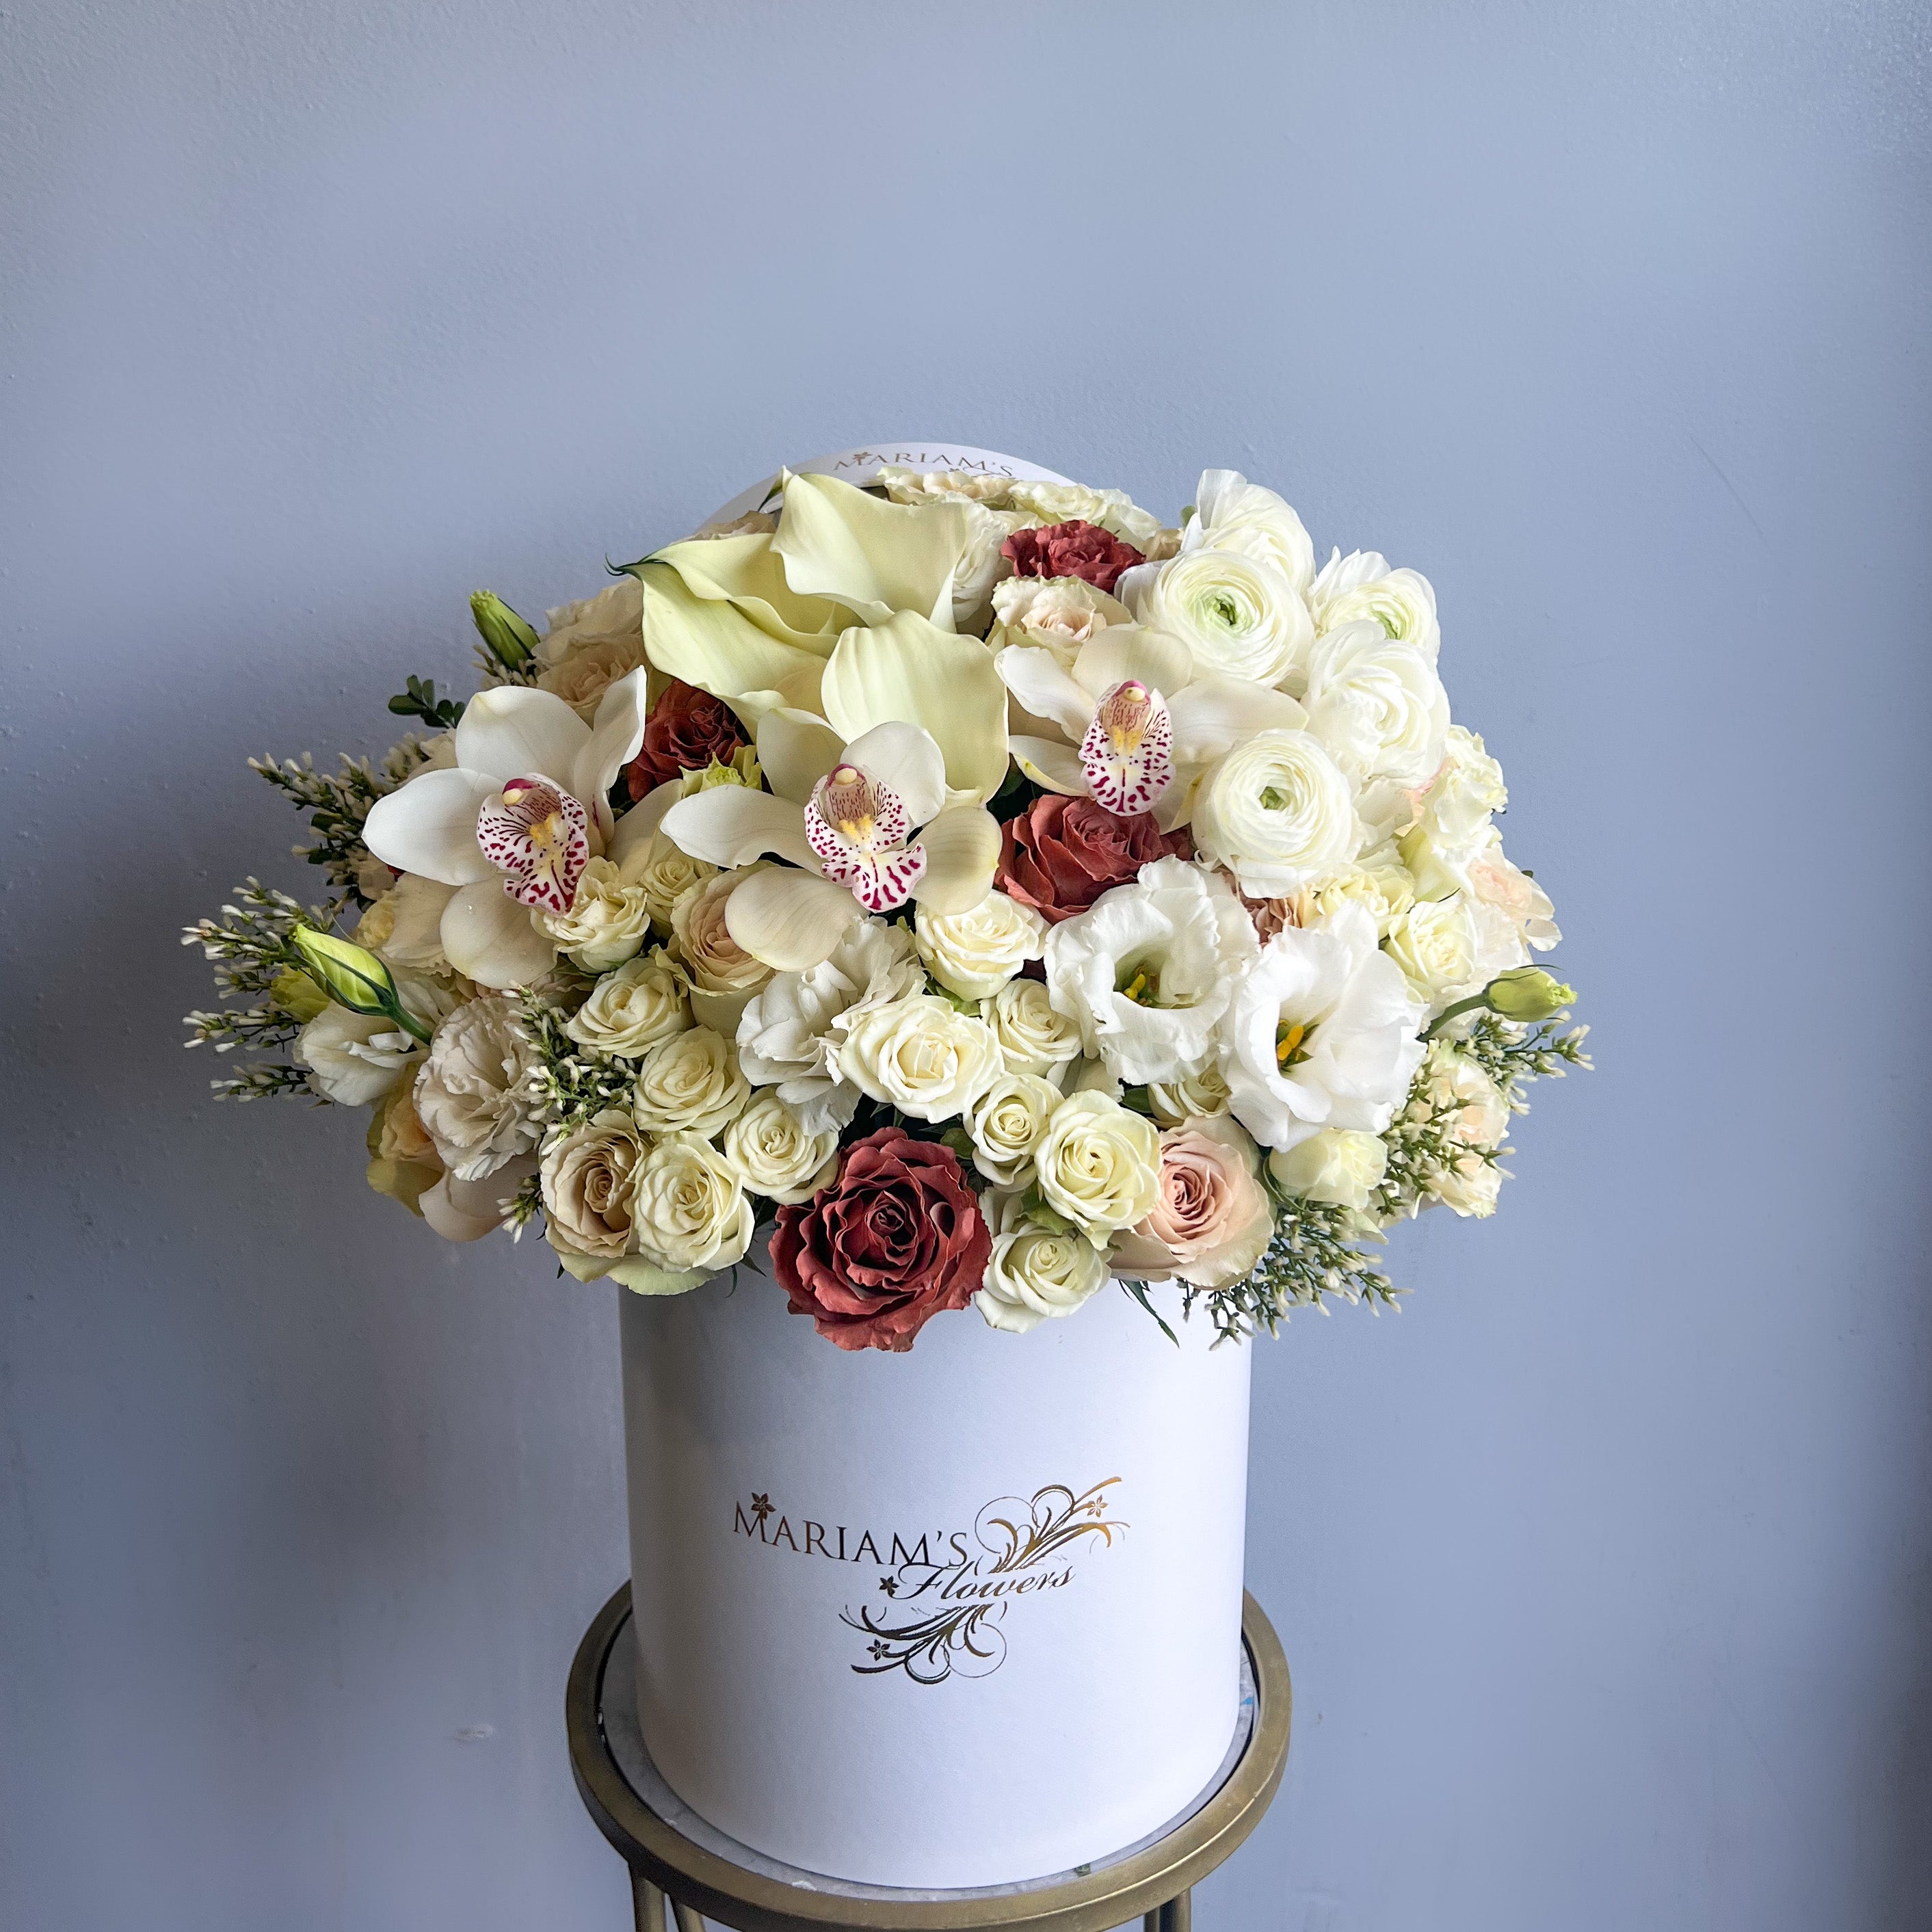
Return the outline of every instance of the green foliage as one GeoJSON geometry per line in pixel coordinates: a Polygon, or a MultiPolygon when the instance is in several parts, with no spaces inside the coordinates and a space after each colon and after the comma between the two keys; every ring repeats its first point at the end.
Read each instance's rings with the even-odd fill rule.
{"type": "Polygon", "coordinates": [[[412,675],[406,678],[405,691],[388,699],[388,710],[397,716],[418,717],[439,730],[452,729],[460,721],[465,707],[463,700],[437,699],[434,680],[424,681],[412,675]]]}
{"type": "Polygon", "coordinates": [[[536,992],[526,990],[520,1000],[520,1028],[537,1054],[539,1064],[532,1077],[532,1097],[538,1102],[550,1131],[571,1132],[608,1108],[630,1108],[635,1083],[635,1068],[580,1045],[564,1030],[564,1016],[536,992]]]}
{"type": "Polygon", "coordinates": [[[1190,1316],[1196,1300],[1204,1302],[1220,1341],[1245,1340],[1263,1330],[1273,1336],[1294,1308],[1325,1308],[1324,1298],[1336,1298],[1352,1304],[1365,1301],[1375,1309],[1397,1306],[1400,1293],[1364,1250],[1365,1244],[1380,1244],[1380,1231],[1355,1210],[1324,1202],[1292,1198],[1280,1203],[1276,1232],[1256,1268],[1241,1280],[1217,1290],[1185,1289],[1183,1309],[1190,1316]]]}
{"type": "Polygon", "coordinates": [[[416,772],[428,756],[420,741],[412,735],[386,754],[379,767],[367,760],[341,757],[340,770],[334,774],[317,772],[310,755],[297,760],[249,760],[250,766],[308,814],[316,843],[294,848],[295,855],[325,869],[331,886],[367,904],[370,897],[359,889],[364,871],[374,862],[362,836],[365,820],[374,804],[416,772]]]}

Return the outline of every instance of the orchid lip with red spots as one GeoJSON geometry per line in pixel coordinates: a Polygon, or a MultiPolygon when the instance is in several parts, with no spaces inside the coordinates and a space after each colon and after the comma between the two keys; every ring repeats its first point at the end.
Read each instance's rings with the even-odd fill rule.
{"type": "Polygon", "coordinates": [[[806,837],[826,878],[847,886],[868,910],[880,914],[904,904],[925,873],[927,860],[923,845],[905,843],[911,828],[910,814],[897,792],[850,763],[841,763],[818,785],[805,808],[806,837]]]}
{"type": "Polygon", "coordinates": [[[544,778],[527,776],[511,780],[481,808],[477,821],[477,843],[486,858],[505,873],[505,893],[521,905],[557,914],[567,913],[573,903],[576,887],[590,857],[587,812],[580,801],[544,778]]]}
{"type": "Polygon", "coordinates": [[[1134,679],[1114,685],[1104,694],[1080,746],[1081,767],[1094,799],[1108,810],[1124,818],[1150,812],[1168,788],[1174,777],[1172,722],[1166,702],[1160,692],[1134,679]]]}

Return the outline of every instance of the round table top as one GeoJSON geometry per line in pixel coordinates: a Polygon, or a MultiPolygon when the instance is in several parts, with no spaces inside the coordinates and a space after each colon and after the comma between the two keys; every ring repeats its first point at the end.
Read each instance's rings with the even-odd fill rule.
{"type": "Polygon", "coordinates": [[[1292,1690],[1285,1658],[1271,1625],[1251,1594],[1244,1601],[1244,1708],[1228,1756],[1216,1778],[1186,1811],[1143,1841],[1077,1870],[1016,1885],[952,1891],[915,1891],[850,1883],[788,1867],[740,1845],[705,1822],[676,1798],[652,1766],[634,1714],[634,1664],[628,1636],[631,1591],[627,1582],[605,1604],[585,1634],[572,1668],[566,1696],[567,1727],[574,1780],[593,1820],[634,1871],[683,1904],[740,1932],[1106,1932],[1174,1900],[1226,1860],[1254,1828],[1280,1787],[1288,1747],[1292,1690]]]}

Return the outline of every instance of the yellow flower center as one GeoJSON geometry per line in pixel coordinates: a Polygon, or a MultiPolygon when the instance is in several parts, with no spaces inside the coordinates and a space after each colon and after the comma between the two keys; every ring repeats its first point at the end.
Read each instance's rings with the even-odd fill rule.
{"type": "Polygon", "coordinates": [[[1278,1068],[1283,1070],[1305,1060],[1309,1057],[1303,1045],[1312,1028],[1306,1024],[1284,1021],[1278,1026],[1276,1052],[1278,1068]]]}

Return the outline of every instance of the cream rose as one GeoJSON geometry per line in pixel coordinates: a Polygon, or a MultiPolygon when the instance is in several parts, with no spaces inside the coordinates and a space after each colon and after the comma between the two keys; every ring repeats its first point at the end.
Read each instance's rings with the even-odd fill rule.
{"type": "Polygon", "coordinates": [[[636,1060],[661,1042],[687,1030],[692,1024],[685,973],[661,946],[635,958],[602,978],[585,1003],[565,1022],[564,1030],[574,1042],[594,1052],[636,1060]]]}
{"type": "Polygon", "coordinates": [[[806,1130],[797,1114],[772,1090],[758,1093],[722,1136],[722,1151],[748,1190],[783,1204],[796,1204],[809,1198],[834,1178],[838,1166],[838,1135],[836,1126],[817,1133],[806,1130]]]}
{"type": "Polygon", "coordinates": [[[641,887],[652,925],[664,933],[672,930],[676,904],[687,892],[717,876],[719,868],[686,855],[669,837],[660,831],[653,833],[647,845],[625,862],[622,873],[626,882],[641,887]]]}
{"type": "Polygon", "coordinates": [[[1156,1204],[1146,1216],[1114,1238],[1111,1263],[1116,1274],[1144,1280],[1176,1279],[1210,1290],[1225,1286],[1251,1272],[1272,1237],[1275,1220],[1267,1192],[1256,1177],[1258,1156],[1253,1143],[1237,1124],[1226,1117],[1190,1122],[1161,1132],[1160,1185],[1156,1204]]]}
{"type": "Polygon", "coordinates": [[[728,1037],[734,1037],[746,1008],[773,977],[772,968],[743,951],[732,938],[726,924],[727,902],[743,880],[767,868],[753,864],[721,874],[683,893],[673,908],[672,923],[683,964],[691,980],[691,1006],[699,1022],[728,1037]]]}
{"type": "Polygon", "coordinates": [[[1108,1279],[1105,1258],[1090,1241],[1049,1228],[1025,1216],[1018,1193],[994,1197],[988,1215],[994,1240],[982,1288],[974,1296],[974,1305],[992,1328],[1015,1333],[1028,1333],[1044,1319],[1065,1317],[1082,1306],[1108,1279]]]}
{"type": "Polygon", "coordinates": [[[647,1262],[670,1273],[719,1270],[739,1262],[749,1248],[754,1227],[754,1214],[735,1166],[698,1133],[678,1132],[658,1142],[638,1171],[634,1192],[635,1250],[647,1262]]]}
{"type": "Polygon", "coordinates": [[[540,673],[537,687],[561,697],[586,723],[593,722],[598,705],[608,687],[646,662],[641,632],[634,637],[605,639],[590,644],[540,673]]]}
{"type": "Polygon", "coordinates": [[[1036,912],[995,890],[969,911],[947,914],[934,913],[922,904],[916,906],[914,926],[916,950],[934,979],[950,992],[964,999],[989,999],[1016,976],[1022,964],[1042,956],[1046,923],[1036,912]]]}
{"type": "Polygon", "coordinates": [[[1309,590],[1308,599],[1318,628],[1324,632],[1354,621],[1366,620],[1377,622],[1388,637],[1412,644],[1432,667],[1439,654],[1440,634],[1434,591],[1426,579],[1411,569],[1391,570],[1380,554],[1355,552],[1344,559],[1336,549],[1309,590]]]}
{"type": "Polygon", "coordinates": [[[1179,1125],[1188,1120],[1204,1119],[1227,1112],[1230,1090],[1219,1065],[1211,1063],[1174,1082],[1148,1083],[1147,1091],[1155,1120],[1163,1127],[1179,1125]]]}
{"type": "Polygon", "coordinates": [[[604,642],[624,644],[642,636],[643,587],[638,579],[626,574],[595,597],[566,604],[548,612],[548,632],[537,646],[537,656],[545,667],[554,666],[604,642]]]}
{"type": "Polygon", "coordinates": [[[1268,1156],[1270,1174],[1283,1192],[1292,1196],[1330,1203],[1359,1211],[1366,1209],[1374,1190],[1381,1185],[1387,1165],[1387,1147],[1381,1136],[1361,1130],[1324,1128],[1290,1149],[1275,1151],[1268,1156]]]}
{"type": "Polygon", "coordinates": [[[990,1028],[934,995],[918,994],[869,1010],[853,1022],[840,1048],[838,1066],[843,1078],[870,1097],[919,1119],[934,1123],[963,1115],[1000,1074],[1004,1064],[999,1045],[990,1028]]]}
{"type": "Polygon", "coordinates": [[[656,1136],[691,1132],[707,1138],[718,1133],[742,1112],[749,1098],[750,1086],[741,1071],[734,1046],[709,1028],[694,1027],[650,1048],[640,1064],[633,1099],[633,1109],[639,1126],[656,1136]]]}
{"type": "Polygon", "coordinates": [[[626,882],[611,860],[600,857],[590,860],[579,878],[568,914],[537,913],[536,922],[585,973],[599,974],[610,970],[638,954],[649,935],[652,916],[647,894],[641,886],[626,882]]]}
{"type": "Polygon", "coordinates": [[[1259,898],[1295,893],[1314,878],[1354,858],[1363,836],[1350,784],[1322,742],[1306,730],[1280,728],[1262,730],[1227,753],[1208,772],[1194,806],[1191,830],[1197,854],[1234,872],[1244,894],[1259,898]]]}
{"type": "Polygon", "coordinates": [[[1152,1121],[1100,1093],[1087,1090],[1070,1096],[1055,1109],[1035,1154],[1035,1172],[1046,1204],[1077,1226],[1096,1248],[1104,1248],[1112,1234],[1139,1221],[1153,1210],[1160,1195],[1160,1136],[1152,1121]]]}
{"type": "Polygon", "coordinates": [[[1474,905],[1460,892],[1448,898],[1418,902],[1391,926],[1386,946],[1387,955],[1400,967],[1415,994],[1432,1016],[1468,992],[1478,991],[1483,955],[1482,937],[1474,905]]]}
{"type": "Polygon", "coordinates": [[[1184,553],[1165,566],[1132,571],[1118,586],[1141,623],[1170,632],[1188,644],[1198,676],[1235,678],[1283,688],[1298,696],[1305,680],[1306,655],[1316,635],[1307,607],[1288,580],[1261,559],[1231,550],[1202,549],[1184,553]]]}
{"type": "Polygon", "coordinates": [[[601,1259],[620,1258],[633,1250],[636,1231],[634,1192],[638,1176],[645,1156],[645,1145],[630,1117],[620,1110],[605,1110],[545,1150],[539,1163],[541,1195],[554,1243],[579,1253],[601,1259]]]}
{"type": "Polygon", "coordinates": [[[1024,1185],[1035,1153],[1063,1096],[1054,1083],[1038,1075],[1006,1073],[997,1078],[972,1108],[966,1121],[974,1148],[974,1165],[983,1176],[1002,1188],[1024,1185]]]}
{"type": "Polygon", "coordinates": [[[442,1162],[460,1181],[482,1179],[538,1144],[542,1126],[529,1086],[538,1059],[520,1028],[513,1001],[494,994],[484,995],[457,1008],[438,1028],[415,1086],[416,1109],[442,1162]]]}
{"type": "Polygon", "coordinates": [[[1015,979],[981,1005],[982,1016],[992,1028],[1008,1072],[1050,1075],[1082,1055],[1080,1027],[1072,1018],[1054,1010],[1045,983],[1029,979],[1015,979]]]}
{"type": "Polygon", "coordinates": [[[1080,649],[1108,626],[1131,623],[1131,614],[1124,603],[1082,579],[1014,577],[997,584],[992,594],[995,627],[987,639],[990,648],[1030,645],[1048,649],[1064,669],[1070,670],[1080,649]]]}

